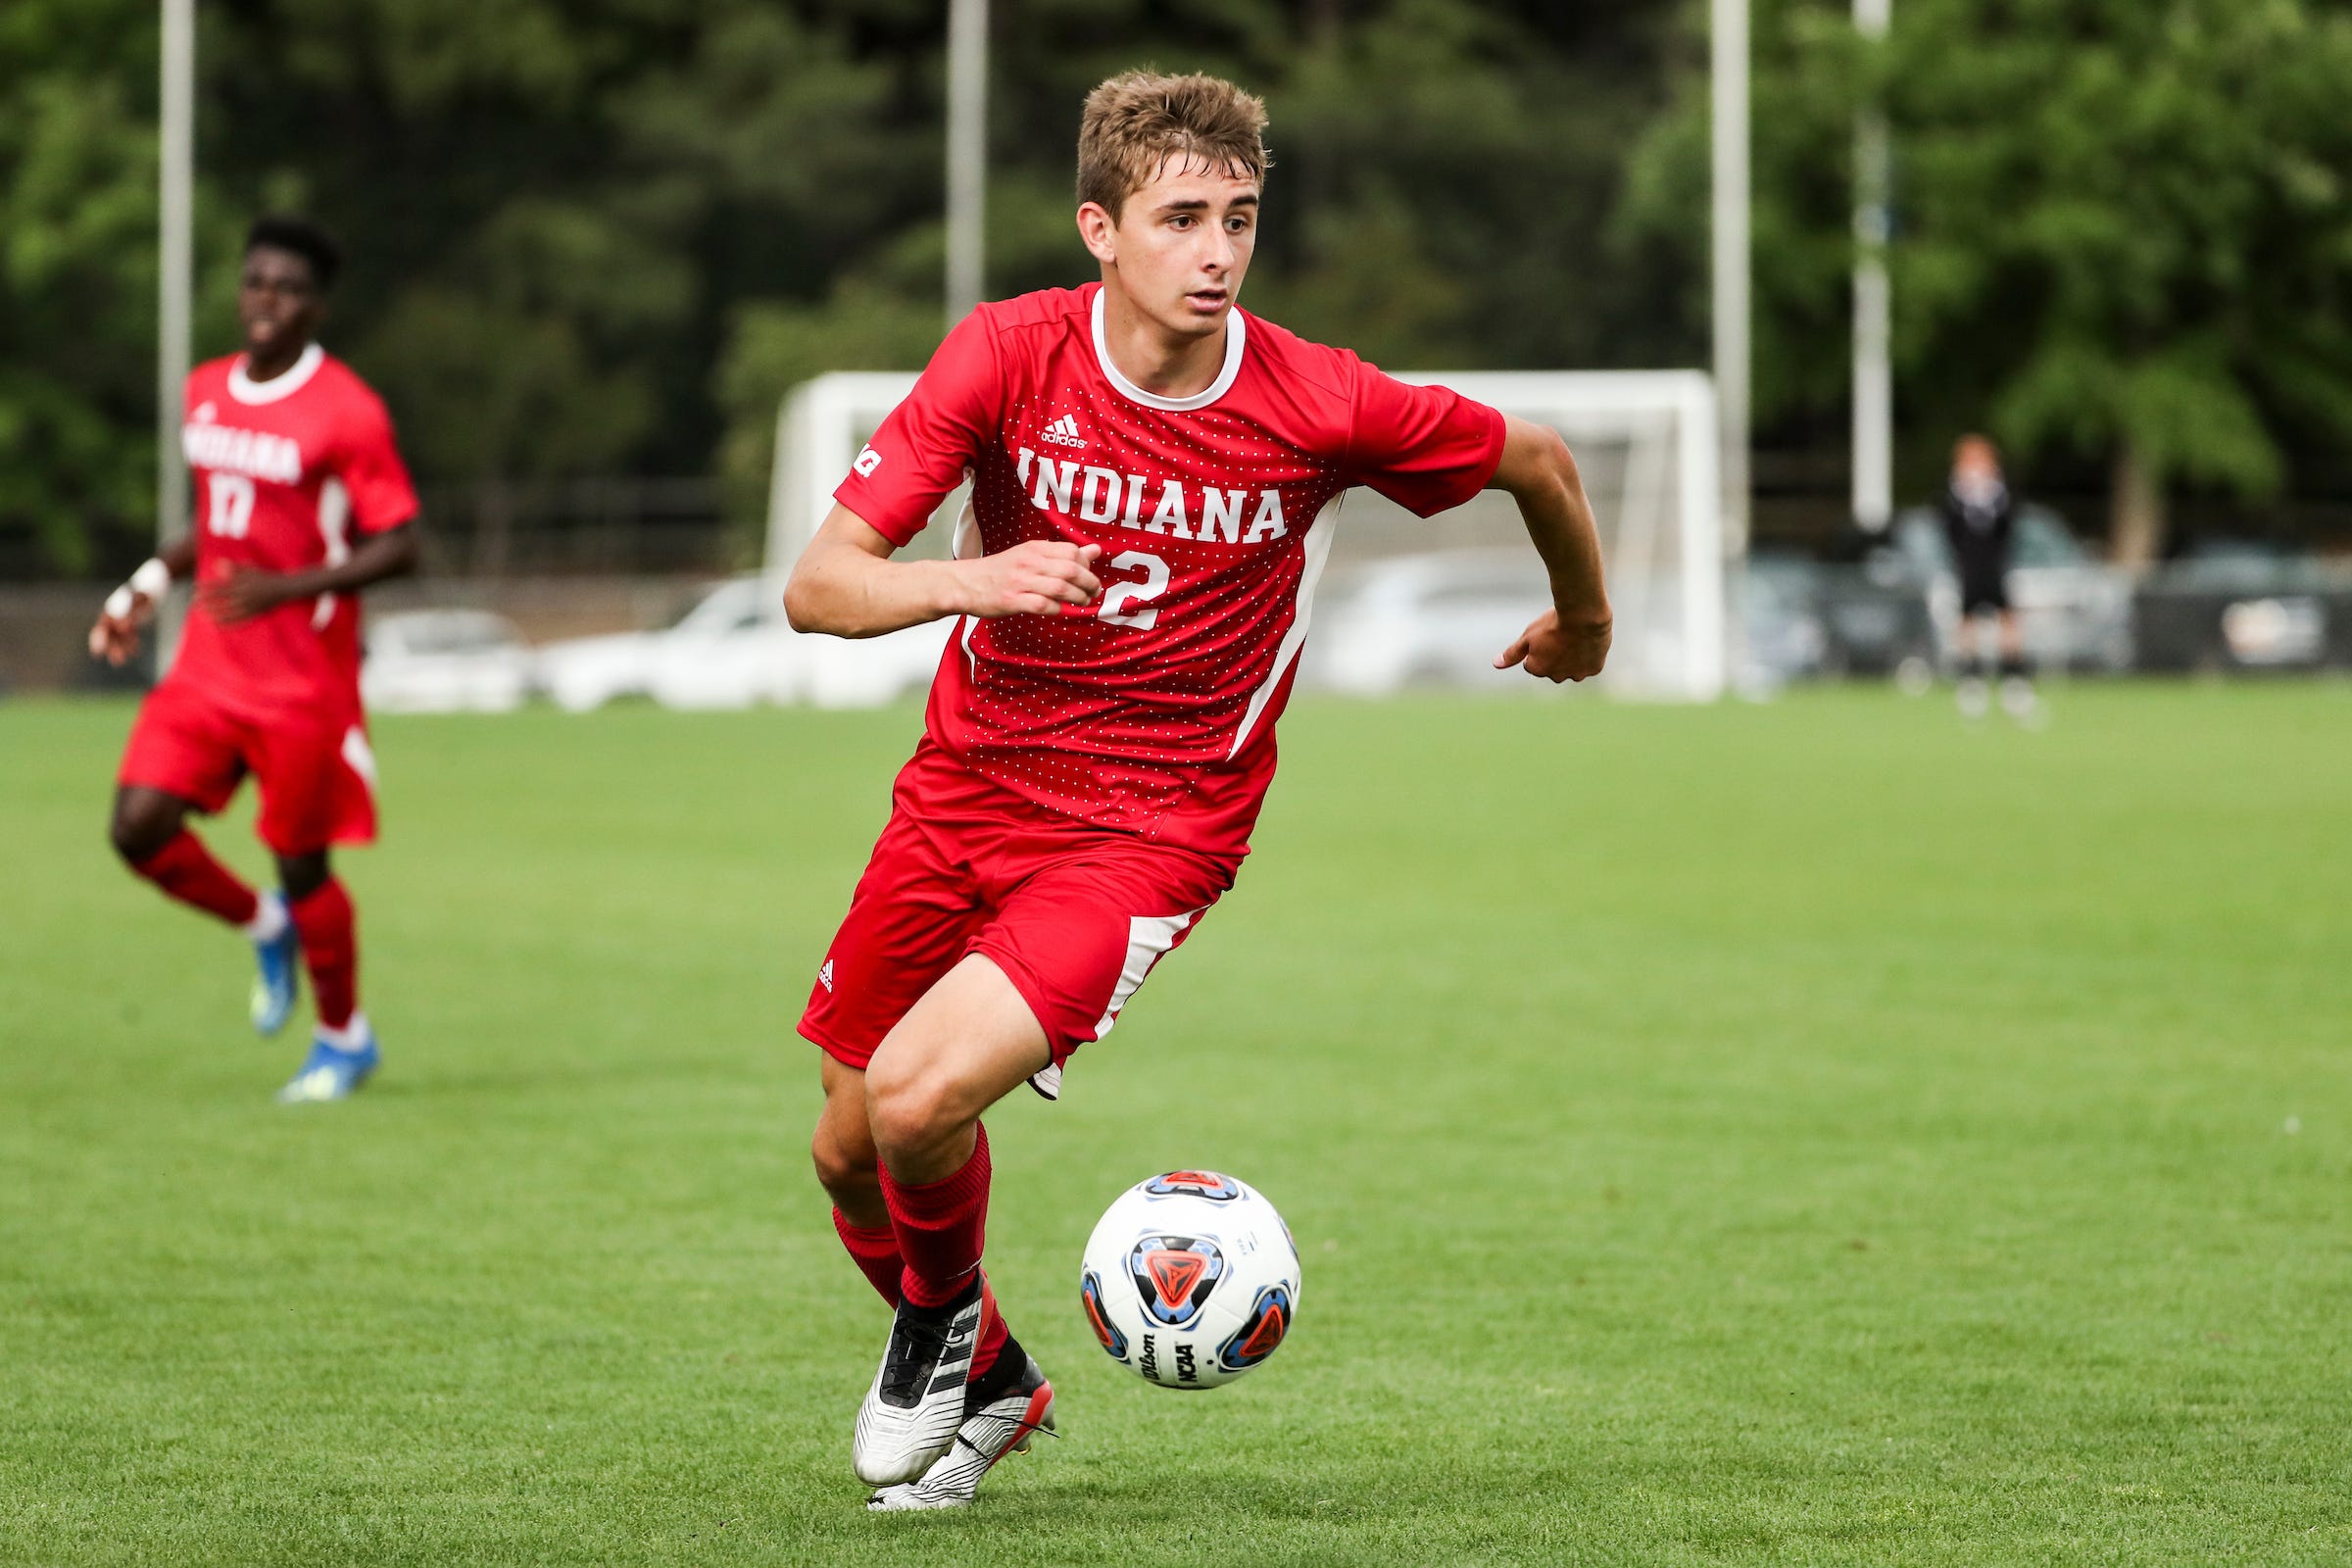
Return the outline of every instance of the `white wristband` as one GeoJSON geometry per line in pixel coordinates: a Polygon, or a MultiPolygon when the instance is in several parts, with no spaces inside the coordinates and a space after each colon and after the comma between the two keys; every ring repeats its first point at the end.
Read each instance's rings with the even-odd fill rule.
{"type": "Polygon", "coordinates": [[[171,569],[163,560],[152,557],[133,571],[125,585],[134,592],[145,596],[152,602],[160,602],[169,591],[172,580],[171,569]]]}
{"type": "Polygon", "coordinates": [[[135,603],[133,590],[127,583],[115,588],[104,603],[103,612],[105,617],[118,621],[127,619],[131,613],[135,603]]]}

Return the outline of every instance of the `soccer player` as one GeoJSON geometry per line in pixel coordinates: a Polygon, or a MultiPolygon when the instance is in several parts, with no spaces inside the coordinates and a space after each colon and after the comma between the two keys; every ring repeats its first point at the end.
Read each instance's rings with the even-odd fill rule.
{"type": "Polygon", "coordinates": [[[1514,496],[1548,573],[1555,605],[1495,660],[1554,682],[1599,671],[1611,637],[1596,533],[1573,459],[1558,435],[1438,388],[1415,388],[1240,310],[1267,165],[1260,101],[1221,79],[1134,74],[1102,82],[1086,101],[1079,143],[1076,221],[1102,281],[981,306],[950,333],[915,387],[861,451],[786,588],[787,612],[798,629],[858,638],[946,617],[958,620],[931,691],[924,738],[896,780],[893,810],[814,984],[800,1032],[825,1054],[813,1156],[844,1246],[896,1314],[879,1369],[855,1424],[854,1466],[880,1510],[968,1503],[987,1467],[1052,1420],[1052,1386],[1008,1333],[980,1265],[992,1162],[980,1113],[1024,1081],[1052,1100],[1073,1051],[1106,1035],[1147,977],[1233,883],[1275,764],[1274,726],[1284,708],[1343,493],[1364,484],[1428,516],[1494,486],[1514,496]],[[955,561],[893,561],[968,470],[975,486],[955,561]]]}
{"type": "Polygon", "coordinates": [[[89,636],[91,653],[120,666],[136,653],[140,632],[174,580],[192,579],[195,592],[175,662],[142,704],[120,767],[109,837],[125,863],[168,895],[243,932],[258,956],[250,1020],[265,1037],[283,1027],[295,1003],[297,955],[310,975],[318,1026],[306,1061],[277,1097],[287,1102],[343,1099],[376,1068],[379,1049],[358,1001],[354,906],[329,865],[329,848],[374,838],[373,767],[359,694],[359,591],[415,565],[416,502],[382,403],[358,375],[316,343],[341,256],[328,234],[303,219],[264,218],[250,230],[237,301],[245,352],[197,367],[186,380],[182,441],[197,494],[194,531],[143,564],[107,602],[89,636]],[[257,892],[217,859],[185,822],[189,812],[217,813],[249,772],[260,787],[259,836],[274,856],[281,890],[257,892]]]}
{"type": "Polygon", "coordinates": [[[2020,624],[2007,590],[2014,550],[2016,503],[2005,481],[1997,448],[1986,436],[1970,433],[1955,443],[1950,479],[1939,510],[1958,577],[1960,599],[1955,650],[1959,665],[1955,699],[1963,715],[1982,718],[1989,707],[1981,620],[1989,615],[1995,622],[1999,659],[2000,699],[2005,712],[2024,723],[2038,718],[2038,702],[2031,680],[2020,624]]]}

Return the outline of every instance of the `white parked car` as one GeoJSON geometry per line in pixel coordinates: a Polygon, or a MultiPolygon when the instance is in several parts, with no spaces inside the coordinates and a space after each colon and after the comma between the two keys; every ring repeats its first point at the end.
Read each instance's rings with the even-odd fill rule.
{"type": "Polygon", "coordinates": [[[511,711],[522,705],[533,684],[533,657],[513,624],[502,616],[483,611],[436,610],[391,613],[375,618],[368,626],[361,681],[364,702],[372,710],[388,712],[511,711]]]}
{"type": "Polygon", "coordinates": [[[802,641],[800,699],[821,709],[846,709],[881,707],[906,694],[927,690],[947,646],[964,624],[959,617],[913,626],[878,638],[856,640],[809,636],[802,641]]]}
{"type": "Polygon", "coordinates": [[[873,639],[851,641],[794,633],[784,617],[778,586],[766,576],[747,575],[716,585],[662,630],[579,639],[552,644],[540,651],[540,685],[566,710],[585,711],[621,697],[643,694],[667,707],[685,710],[719,710],[803,701],[830,709],[880,706],[927,685],[956,622],[935,623],[873,639]]]}
{"type": "Polygon", "coordinates": [[[687,710],[739,709],[760,704],[802,702],[827,710],[880,707],[927,686],[957,621],[931,622],[874,638],[853,640],[792,631],[775,595],[763,595],[757,614],[704,639],[662,638],[647,682],[650,695],[665,707],[687,710]]]}
{"type": "Polygon", "coordinates": [[[1421,684],[1505,688],[1525,684],[1524,674],[1494,670],[1493,661],[1551,605],[1547,577],[1534,551],[1464,550],[1398,557],[1378,562],[1325,586],[1313,614],[1300,680],[1329,689],[1371,697],[1421,684]]]}
{"type": "Polygon", "coordinates": [[[646,692],[661,706],[683,710],[728,710],[794,701],[802,692],[804,656],[808,639],[789,628],[779,606],[771,612],[760,607],[705,635],[686,635],[684,625],[656,639],[646,677],[646,692]]]}
{"type": "Polygon", "coordinates": [[[622,697],[649,695],[658,668],[689,665],[728,637],[760,627],[767,618],[766,593],[761,576],[746,575],[715,585],[690,604],[669,625],[659,630],[572,639],[552,643],[539,650],[540,685],[565,710],[586,711],[622,697]]]}

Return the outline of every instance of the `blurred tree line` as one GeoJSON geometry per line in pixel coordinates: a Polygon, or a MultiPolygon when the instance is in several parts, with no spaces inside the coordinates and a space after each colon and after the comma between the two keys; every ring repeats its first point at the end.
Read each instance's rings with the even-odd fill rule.
{"type": "MultiPolygon", "coordinates": [[[[2296,476],[2352,491],[2352,5],[2343,0],[1892,0],[1893,27],[1882,44],[1863,44],[1841,0],[1753,0],[1757,403],[1760,416],[1841,443],[1848,394],[1853,114],[1867,104],[1885,114],[1893,149],[1892,328],[1898,429],[1912,489],[1931,480],[1953,433],[1983,427],[2043,470],[2088,467],[2110,496],[2110,540],[2120,560],[2144,563],[2162,551],[2168,496],[2188,488],[2262,504],[2296,476]]],[[[1705,201],[1705,78],[1684,71],[1677,107],[1645,135],[1631,175],[1626,221],[1662,237],[1680,231],[1705,201]]]]}
{"type": "MultiPolygon", "coordinates": [[[[764,473],[777,398],[823,368],[919,365],[941,333],[943,0],[200,0],[198,354],[231,348],[234,266],[244,220],[262,209],[305,209],[336,228],[352,253],[329,339],[386,393],[419,475],[440,483],[599,473],[764,473]]],[[[2297,456],[2352,434],[2343,294],[2352,249],[2345,194],[2352,25],[2333,0],[1897,0],[1894,36],[1873,51],[1854,42],[1845,0],[1755,0],[1759,416],[1775,440],[1842,445],[1851,112],[1884,103],[1898,144],[1897,382],[1908,478],[1924,479],[1952,430],[1987,421],[2018,448],[2107,461],[2146,512],[2177,481],[2275,492],[2297,456]]],[[[1706,362],[1705,0],[998,0],[993,9],[989,292],[1001,295],[1091,276],[1068,218],[1077,105],[1095,80],[1139,63],[1228,74],[1267,94],[1276,165],[1250,306],[1396,368],[1702,365],[1706,362]]],[[[87,571],[139,549],[152,524],[155,0],[7,0],[0,8],[0,529],[36,536],[53,571],[87,571]]]]}

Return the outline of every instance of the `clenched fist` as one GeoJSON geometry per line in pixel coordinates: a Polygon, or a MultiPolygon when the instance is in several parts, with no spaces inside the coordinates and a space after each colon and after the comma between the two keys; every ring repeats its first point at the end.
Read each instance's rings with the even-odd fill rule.
{"type": "Polygon", "coordinates": [[[87,647],[92,659],[102,659],[111,665],[121,667],[138,653],[141,641],[140,630],[153,616],[154,603],[143,593],[127,592],[127,605],[119,607],[112,600],[102,612],[88,634],[87,647]]]}
{"type": "Polygon", "coordinates": [[[1524,667],[1528,674],[1552,681],[1580,681],[1601,672],[1611,644],[1612,618],[1606,609],[1564,620],[1557,609],[1544,612],[1495,662],[1495,668],[1524,667]]]}
{"type": "Polygon", "coordinates": [[[953,564],[962,590],[958,612],[990,619],[1014,614],[1058,614],[1066,607],[1092,604],[1101,593],[1101,583],[1091,568],[1102,553],[1100,545],[1074,545],[1064,541],[1031,540],[1009,550],[953,564]]]}

